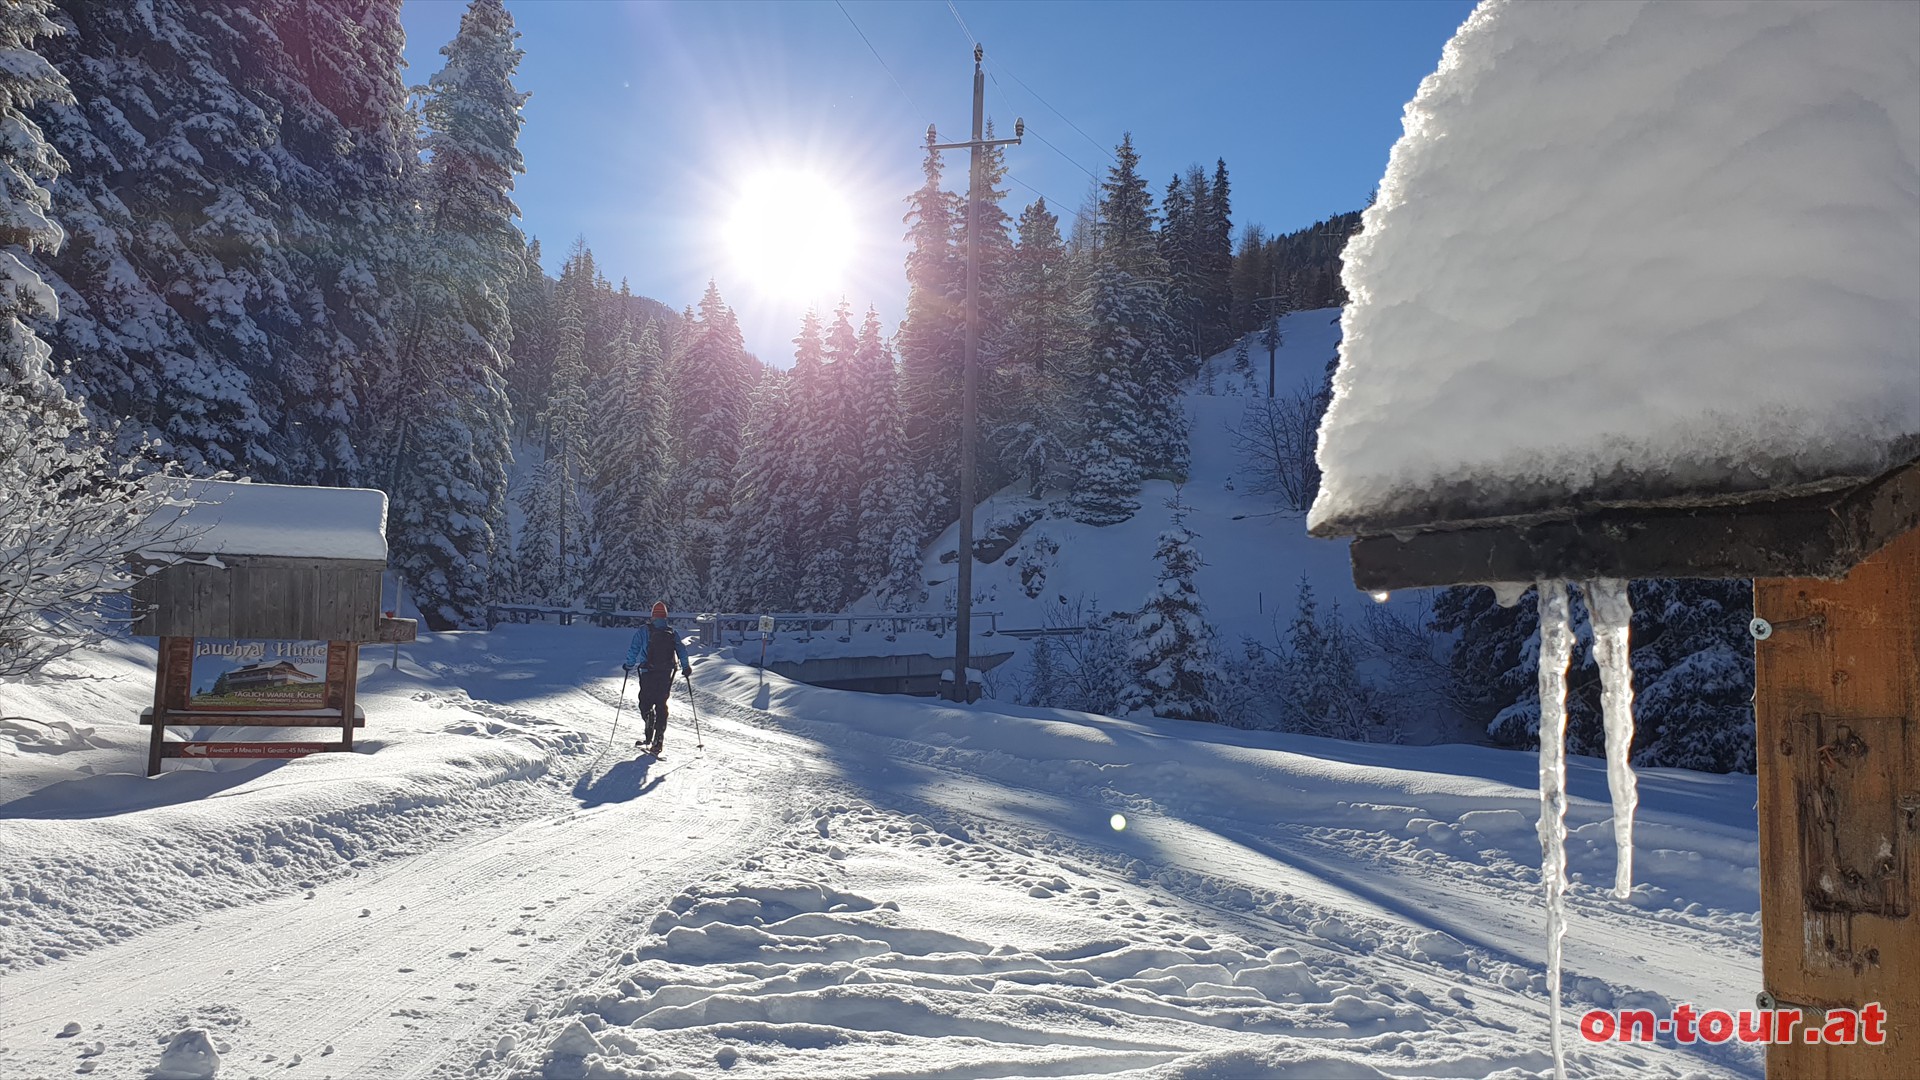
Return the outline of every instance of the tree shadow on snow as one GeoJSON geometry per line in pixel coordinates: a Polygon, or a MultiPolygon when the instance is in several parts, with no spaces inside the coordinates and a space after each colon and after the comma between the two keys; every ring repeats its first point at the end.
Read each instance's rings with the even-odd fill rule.
{"type": "Polygon", "coordinates": [[[660,777],[649,778],[649,773],[656,760],[648,757],[617,762],[596,778],[592,773],[583,774],[575,784],[572,793],[583,809],[630,801],[648,794],[662,782],[660,777]]]}
{"type": "Polygon", "coordinates": [[[248,782],[286,763],[279,760],[214,771],[183,769],[165,772],[153,779],[137,773],[104,773],[57,782],[0,806],[0,819],[25,818],[54,819],[82,819],[108,817],[201,800],[248,782]]]}

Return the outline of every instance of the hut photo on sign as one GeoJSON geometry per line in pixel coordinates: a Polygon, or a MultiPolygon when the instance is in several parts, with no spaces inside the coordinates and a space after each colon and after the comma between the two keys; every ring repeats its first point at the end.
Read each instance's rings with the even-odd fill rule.
{"type": "Polygon", "coordinates": [[[324,706],[327,643],[322,641],[259,641],[205,639],[194,642],[190,706],[202,710],[312,709],[324,706]]]}

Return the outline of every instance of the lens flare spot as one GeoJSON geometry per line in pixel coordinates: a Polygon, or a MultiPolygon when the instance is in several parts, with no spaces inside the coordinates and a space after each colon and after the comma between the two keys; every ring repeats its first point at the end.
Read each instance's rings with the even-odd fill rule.
{"type": "Polygon", "coordinates": [[[1123,814],[1115,813],[1110,817],[1110,826],[1115,831],[1124,831],[1127,827],[1127,819],[1123,814]]]}
{"type": "Polygon", "coordinates": [[[814,300],[844,287],[843,278],[852,254],[855,232],[846,194],[821,175],[798,169],[773,169],[751,176],[741,186],[724,234],[737,274],[766,296],[793,301],[814,300]]]}

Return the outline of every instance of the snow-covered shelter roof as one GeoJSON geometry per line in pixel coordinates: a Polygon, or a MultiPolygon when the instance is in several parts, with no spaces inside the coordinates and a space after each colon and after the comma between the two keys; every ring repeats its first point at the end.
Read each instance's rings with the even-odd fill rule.
{"type": "Polygon", "coordinates": [[[387,557],[386,524],[387,496],[380,490],[276,485],[214,481],[188,481],[179,495],[192,503],[180,521],[177,538],[162,547],[198,555],[257,556],[384,563],[387,557]]]}
{"type": "Polygon", "coordinates": [[[1346,252],[1344,346],[1318,453],[1325,480],[1308,522],[1315,534],[1398,534],[1479,524],[1552,521],[1606,509],[1722,506],[1854,489],[1920,457],[1920,4],[1898,0],[1512,3],[1488,0],[1462,26],[1410,105],[1377,200],[1346,252]]]}

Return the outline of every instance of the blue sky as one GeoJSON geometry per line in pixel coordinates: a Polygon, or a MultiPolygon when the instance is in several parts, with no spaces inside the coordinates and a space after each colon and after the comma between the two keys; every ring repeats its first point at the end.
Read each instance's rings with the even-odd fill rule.
{"type": "MultiPolygon", "coordinates": [[[[945,140],[964,139],[970,117],[971,35],[988,49],[987,112],[1006,136],[1016,115],[1029,122],[1026,144],[1009,148],[1011,216],[1041,192],[1067,218],[1109,163],[1108,149],[1130,130],[1156,196],[1176,170],[1224,156],[1232,179],[1234,221],[1285,231],[1364,204],[1400,131],[1400,112],[1472,6],[1467,0],[1342,2],[1121,3],[875,2],[818,0],[760,3],[587,0],[508,0],[526,51],[517,84],[530,94],[521,144],[528,168],[515,196],[552,272],[576,235],[584,235],[606,275],[677,308],[697,299],[710,276],[741,315],[750,348],[770,362],[786,364],[801,310],[809,301],[759,264],[732,254],[722,235],[755,177],[770,170],[808,171],[842,194],[851,253],[842,272],[803,266],[813,300],[876,306],[891,330],[904,309],[903,199],[918,185],[923,131],[933,121],[945,140]]],[[[465,0],[404,0],[410,82],[422,83],[440,66],[438,50],[456,31],[465,0]]],[[[949,188],[964,186],[964,155],[948,154],[949,188]]]]}

